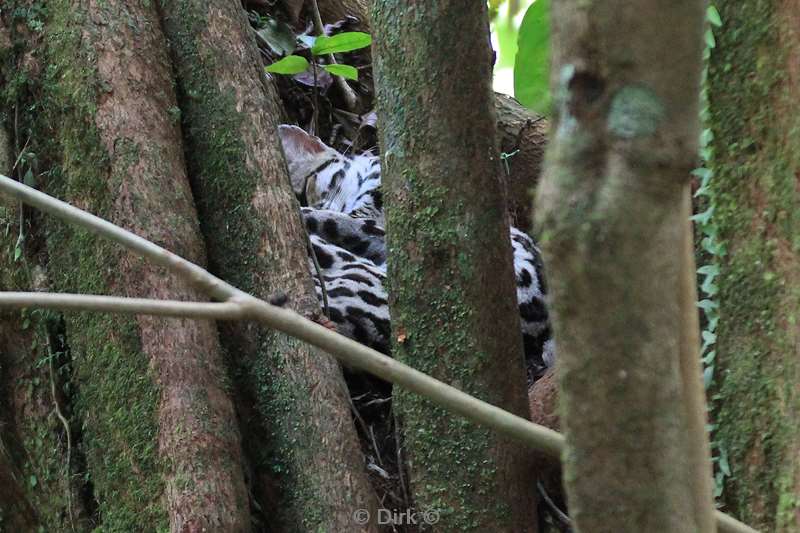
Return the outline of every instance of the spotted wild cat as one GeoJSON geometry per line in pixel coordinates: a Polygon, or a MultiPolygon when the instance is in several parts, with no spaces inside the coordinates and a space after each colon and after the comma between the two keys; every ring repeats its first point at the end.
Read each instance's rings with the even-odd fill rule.
{"type": "MultiPolygon", "coordinates": [[[[296,126],[281,125],[279,131],[288,165],[293,188],[303,206],[302,214],[325,285],[330,318],[339,332],[388,355],[390,347],[390,322],[385,285],[387,251],[385,242],[383,204],[379,158],[369,154],[350,156],[342,154],[296,126]]],[[[545,301],[546,288],[540,254],[534,240],[516,228],[510,228],[520,321],[529,380],[537,379],[554,361],[555,353],[545,301]]],[[[318,297],[322,298],[319,278],[314,275],[318,297]]],[[[310,257],[309,262],[313,273],[315,269],[310,257]]]]}

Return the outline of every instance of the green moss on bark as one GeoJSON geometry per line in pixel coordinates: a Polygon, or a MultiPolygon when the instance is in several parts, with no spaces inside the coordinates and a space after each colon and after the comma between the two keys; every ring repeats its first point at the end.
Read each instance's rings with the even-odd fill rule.
{"type": "MultiPolygon", "coordinates": [[[[494,138],[495,121],[488,81],[490,77],[490,52],[485,44],[486,21],[480,3],[466,9],[458,3],[438,1],[415,5],[411,10],[401,2],[376,2],[371,15],[375,30],[374,56],[386,202],[387,240],[390,250],[388,273],[394,357],[476,396],[520,414],[525,414],[524,375],[511,265],[511,252],[501,185],[496,179],[499,168],[494,138]],[[460,45],[454,49],[451,31],[457,28],[460,45]]],[[[471,531],[491,528],[497,531],[524,531],[534,527],[532,481],[526,470],[526,459],[513,445],[486,430],[464,422],[412,394],[397,389],[395,407],[401,417],[415,507],[420,511],[431,509],[441,514],[436,528],[445,531],[471,531]]]]}
{"type": "MultiPolygon", "coordinates": [[[[219,31],[239,32],[239,19],[231,20],[231,10],[195,0],[182,0],[165,9],[166,27],[178,75],[181,112],[188,151],[187,162],[209,252],[210,270],[241,289],[265,298],[278,289],[290,293],[290,306],[301,313],[318,309],[306,268],[306,248],[293,240],[293,235],[302,236],[298,208],[287,182],[277,181],[287,175],[274,135],[277,106],[261,96],[237,94],[236,90],[261,92],[262,88],[253,86],[251,72],[230,72],[232,50],[210,47],[210,38],[219,31]],[[296,225],[287,224],[285,218],[296,215],[296,225]],[[275,142],[272,154],[264,146],[275,142]]],[[[342,501],[356,508],[363,495],[349,493],[355,482],[332,478],[332,465],[348,463],[343,456],[357,450],[342,450],[341,439],[349,428],[335,427],[329,391],[339,368],[311,360],[322,356],[294,339],[252,326],[222,325],[220,338],[235,369],[235,379],[241,385],[239,398],[248,419],[245,442],[254,471],[256,499],[268,512],[270,522],[288,530],[316,531],[346,526],[335,514],[345,512],[350,524],[352,512],[342,508],[342,501]],[[335,487],[338,493],[321,487],[335,487]],[[330,448],[340,457],[331,457],[330,448]]],[[[257,68],[257,77],[264,77],[256,56],[246,68],[257,68]]],[[[353,472],[352,479],[358,481],[359,472],[353,472]]],[[[346,408],[335,415],[344,413],[350,423],[346,408]]]]}
{"type": "Polygon", "coordinates": [[[798,313],[800,309],[800,278],[797,259],[800,248],[800,195],[796,181],[800,166],[800,120],[787,71],[791,42],[781,42],[783,20],[776,1],[766,0],[739,2],[726,0],[716,2],[724,22],[709,68],[711,122],[715,137],[715,178],[712,182],[716,206],[714,218],[729,252],[721,261],[718,360],[724,369],[716,418],[720,429],[718,435],[728,448],[733,474],[723,496],[726,504],[743,520],[765,530],[792,530],[797,527],[800,504],[796,495],[799,475],[795,464],[799,438],[800,395],[797,391],[800,363],[797,359],[798,313]]]}
{"type": "MultiPolygon", "coordinates": [[[[167,529],[167,515],[162,503],[163,467],[158,460],[156,413],[158,392],[138,339],[138,326],[133,318],[90,314],[70,314],[65,318],[74,358],[75,403],[72,424],[81,424],[83,440],[81,444],[89,463],[88,477],[99,503],[103,529],[110,531],[133,531],[148,523],[155,530],[167,529]]],[[[102,217],[108,217],[112,203],[108,188],[121,176],[109,176],[109,162],[95,125],[96,101],[103,88],[99,85],[93,63],[96,54],[81,37],[85,12],[64,0],[48,4],[46,24],[48,39],[33,55],[43,71],[39,80],[29,79],[16,84],[17,97],[31,98],[19,117],[23,130],[32,137],[31,148],[48,168],[44,175],[46,192],[77,203],[102,217]]],[[[45,218],[50,281],[55,291],[97,294],[114,293],[116,267],[122,255],[114,246],[51,218],[45,218]]]]}

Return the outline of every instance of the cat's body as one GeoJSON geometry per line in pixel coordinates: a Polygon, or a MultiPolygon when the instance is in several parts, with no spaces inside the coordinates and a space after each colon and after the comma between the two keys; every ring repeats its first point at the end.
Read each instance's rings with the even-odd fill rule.
{"type": "MultiPolygon", "coordinates": [[[[303,216],[325,284],[330,318],[339,332],[384,353],[390,353],[390,326],[385,282],[387,253],[384,235],[383,200],[380,187],[380,167],[378,158],[370,155],[345,156],[294,126],[279,126],[294,190],[304,205],[303,216]]],[[[555,354],[544,297],[546,290],[539,251],[532,239],[517,228],[510,228],[521,328],[529,377],[534,380],[553,364],[555,354]]],[[[322,299],[319,279],[315,272],[318,296],[322,299]]],[[[312,273],[316,269],[310,259],[312,273]]]]}

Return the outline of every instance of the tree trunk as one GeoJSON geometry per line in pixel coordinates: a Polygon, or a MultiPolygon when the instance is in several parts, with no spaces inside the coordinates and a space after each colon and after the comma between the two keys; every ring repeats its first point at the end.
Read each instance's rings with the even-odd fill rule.
{"type": "MultiPolygon", "coordinates": [[[[75,415],[71,425],[82,428],[82,442],[103,528],[110,530],[169,529],[173,531],[208,530],[247,531],[251,527],[241,461],[241,446],[233,406],[223,386],[225,377],[216,330],[209,321],[71,314],[65,318],[74,361],[75,415]]],[[[34,151],[49,164],[45,189],[201,264],[205,254],[184,167],[179,126],[174,120],[175,101],[166,47],[154,5],[119,2],[90,3],[61,1],[48,5],[47,40],[34,58],[45,65],[36,104],[25,118],[34,151]]],[[[204,299],[184,282],[116,247],[51,219],[46,219],[48,264],[54,290],[185,300],[204,299]]]]}
{"type": "Polygon", "coordinates": [[[732,474],[725,486],[723,501],[737,517],[765,531],[797,531],[800,527],[800,330],[800,240],[800,115],[796,110],[800,95],[800,1],[757,0],[746,2],[715,0],[723,21],[709,67],[711,126],[714,136],[712,192],[713,218],[728,254],[717,258],[722,272],[718,278],[720,313],[717,341],[718,394],[715,439],[727,451],[732,474]]]}
{"type": "Polygon", "coordinates": [[[332,24],[351,17],[357,20],[356,29],[363,31],[369,31],[368,4],[368,0],[317,0],[322,20],[326,24],[332,24]]]}
{"type": "Polygon", "coordinates": [[[502,160],[500,167],[500,176],[506,188],[508,207],[514,226],[528,233],[532,218],[531,210],[533,193],[540,178],[549,128],[549,122],[546,118],[534,114],[522,106],[512,97],[499,93],[495,93],[495,107],[497,118],[497,134],[502,160]]]}
{"type": "MultiPolygon", "coordinates": [[[[486,6],[480,1],[466,9],[464,2],[439,0],[408,6],[406,2],[376,0],[371,14],[375,36],[374,54],[386,204],[391,314],[394,356],[410,365],[519,415],[526,414],[524,374],[508,225],[499,173],[491,89],[491,63],[486,6]]],[[[507,439],[459,420],[413,395],[398,391],[395,402],[404,424],[404,440],[417,510],[430,509],[440,513],[437,531],[535,531],[534,485],[530,470],[530,453],[507,439]]]]}
{"type": "MultiPolygon", "coordinates": [[[[238,4],[223,0],[204,1],[184,0],[163,6],[165,26],[177,71],[187,144],[188,162],[213,271],[236,286],[264,299],[279,291],[289,296],[288,307],[312,317],[320,314],[308,268],[305,236],[277,136],[278,101],[274,86],[266,84],[252,33],[238,4]]],[[[353,512],[366,508],[374,518],[377,501],[367,478],[364,463],[350,413],[347,392],[338,363],[331,357],[296,340],[247,323],[225,324],[221,329],[224,345],[237,367],[243,393],[239,403],[244,419],[245,437],[256,480],[256,496],[262,508],[269,510],[271,528],[295,531],[345,531],[354,527],[353,512]]]]}
{"type": "Polygon", "coordinates": [[[564,475],[571,515],[579,532],[705,531],[710,509],[693,500],[688,428],[679,369],[682,333],[680,282],[684,244],[683,204],[687,180],[697,158],[699,84],[704,3],[698,0],[671,3],[649,0],[635,5],[627,1],[553,3],[553,93],[556,97],[556,112],[546,171],[535,206],[549,276],[555,337],[558,348],[562,422],[567,441],[564,475]]]}

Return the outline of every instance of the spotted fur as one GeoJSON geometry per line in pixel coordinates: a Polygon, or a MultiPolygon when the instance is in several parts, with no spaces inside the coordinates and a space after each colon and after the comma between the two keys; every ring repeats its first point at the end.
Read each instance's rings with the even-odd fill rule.
{"type": "MultiPolygon", "coordinates": [[[[387,249],[385,243],[379,159],[370,155],[345,156],[294,126],[279,126],[294,191],[306,206],[301,210],[325,284],[330,318],[339,332],[387,354],[390,347],[390,324],[385,286],[387,249]]],[[[512,226],[510,232],[513,254],[521,329],[529,377],[533,381],[554,363],[555,353],[545,300],[546,289],[540,252],[532,238],[512,226]]],[[[315,276],[318,296],[323,300],[319,279],[315,276]]]]}

